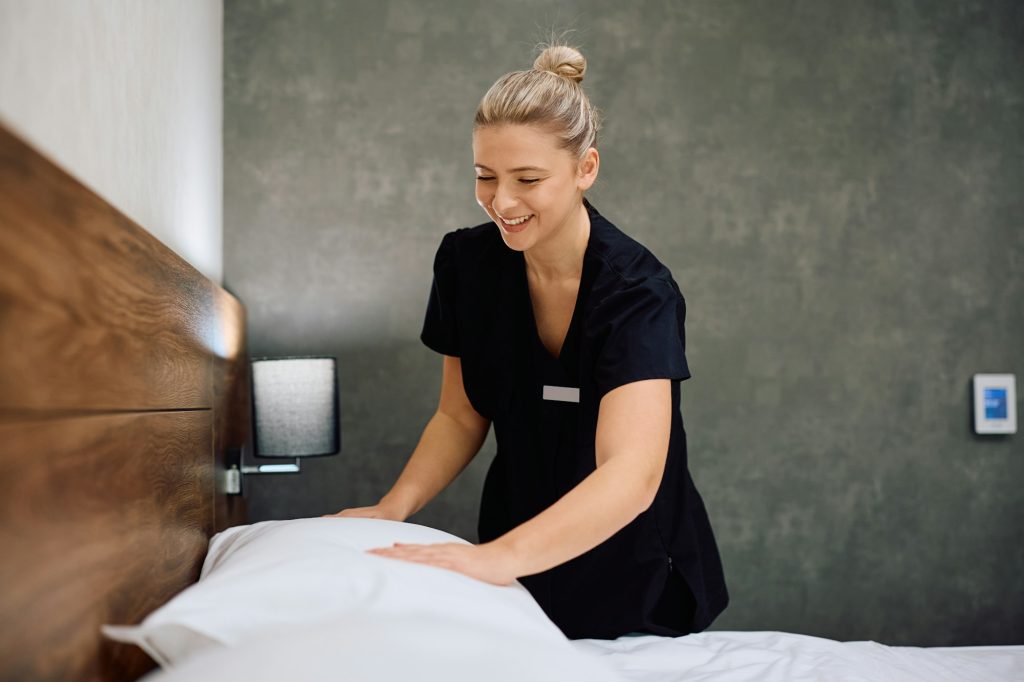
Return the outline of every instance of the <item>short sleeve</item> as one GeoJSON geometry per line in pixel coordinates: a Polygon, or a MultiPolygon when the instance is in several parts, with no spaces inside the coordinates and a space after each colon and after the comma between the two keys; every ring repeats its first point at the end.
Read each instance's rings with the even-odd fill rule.
{"type": "Polygon", "coordinates": [[[594,376],[598,399],[613,389],[625,384],[646,379],[664,378],[682,381],[691,377],[685,353],[685,299],[671,282],[656,278],[647,278],[609,295],[595,309],[594,316],[600,347],[596,354],[594,376]]]}
{"type": "Polygon", "coordinates": [[[444,237],[435,255],[433,267],[433,280],[430,292],[423,326],[420,338],[425,345],[439,353],[451,356],[459,356],[456,317],[456,283],[455,232],[449,232],[444,237]]]}

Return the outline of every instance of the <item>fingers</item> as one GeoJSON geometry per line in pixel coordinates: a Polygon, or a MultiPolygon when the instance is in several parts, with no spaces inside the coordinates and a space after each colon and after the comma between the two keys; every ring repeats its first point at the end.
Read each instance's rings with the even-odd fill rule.
{"type": "Polygon", "coordinates": [[[456,570],[458,565],[456,562],[449,557],[435,553],[415,552],[408,552],[404,551],[396,553],[387,548],[382,549],[368,550],[369,553],[386,558],[456,570]]]}
{"type": "Polygon", "coordinates": [[[435,565],[446,567],[450,567],[456,564],[456,559],[447,548],[443,548],[436,545],[409,544],[396,542],[390,547],[382,547],[365,550],[369,553],[385,557],[435,565]]]}
{"type": "Polygon", "coordinates": [[[334,517],[343,518],[377,518],[380,516],[376,508],[347,508],[333,514],[326,514],[321,516],[321,518],[330,518],[334,517]]]}

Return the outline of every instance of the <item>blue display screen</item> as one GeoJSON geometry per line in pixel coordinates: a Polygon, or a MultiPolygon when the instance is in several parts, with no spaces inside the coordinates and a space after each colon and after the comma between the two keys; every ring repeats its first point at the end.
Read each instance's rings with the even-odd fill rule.
{"type": "Polygon", "coordinates": [[[984,388],[984,406],[986,419],[1006,419],[1008,410],[1008,397],[1006,388],[984,388]]]}

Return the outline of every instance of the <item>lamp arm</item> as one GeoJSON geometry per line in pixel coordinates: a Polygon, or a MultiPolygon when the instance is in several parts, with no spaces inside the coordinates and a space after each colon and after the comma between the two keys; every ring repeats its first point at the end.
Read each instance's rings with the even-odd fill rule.
{"type": "Polygon", "coordinates": [[[292,463],[248,465],[244,463],[241,449],[230,448],[228,452],[230,465],[224,472],[225,478],[224,490],[228,495],[242,495],[242,480],[245,475],[285,474],[296,474],[301,472],[300,458],[296,457],[292,463]]]}

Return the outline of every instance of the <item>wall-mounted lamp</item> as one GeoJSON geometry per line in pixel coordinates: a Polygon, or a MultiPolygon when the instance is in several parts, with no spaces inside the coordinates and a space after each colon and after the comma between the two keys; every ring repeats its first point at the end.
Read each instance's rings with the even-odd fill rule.
{"type": "Polygon", "coordinates": [[[227,489],[228,494],[241,494],[243,475],[300,473],[300,458],[333,455],[340,453],[341,443],[336,362],[334,357],[288,357],[284,358],[259,358],[251,361],[255,457],[292,458],[292,463],[246,465],[241,459],[228,470],[227,489]]]}

